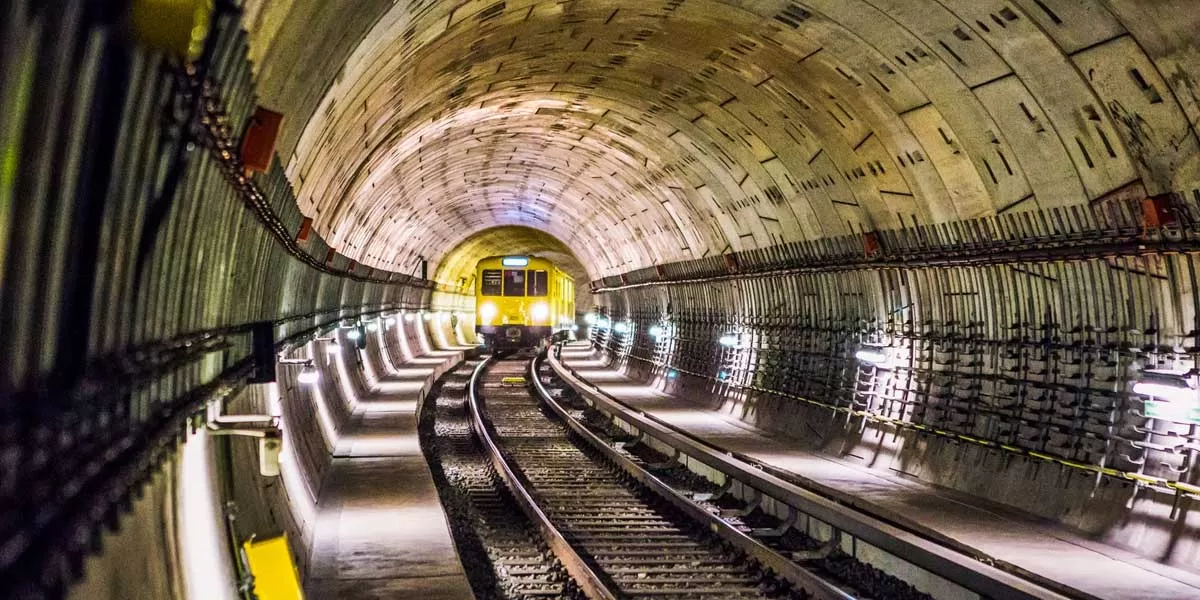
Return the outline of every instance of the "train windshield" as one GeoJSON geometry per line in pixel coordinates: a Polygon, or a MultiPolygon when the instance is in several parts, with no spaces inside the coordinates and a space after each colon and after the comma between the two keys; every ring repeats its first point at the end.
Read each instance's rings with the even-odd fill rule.
{"type": "Polygon", "coordinates": [[[525,270],[516,270],[506,269],[503,273],[503,296],[525,296],[525,270]]]}
{"type": "Polygon", "coordinates": [[[486,296],[498,296],[502,295],[502,286],[503,278],[501,270],[484,270],[482,274],[481,291],[481,295],[486,296]]]}
{"type": "Polygon", "coordinates": [[[548,274],[546,270],[528,271],[528,296],[537,297],[545,297],[548,293],[548,274]]]}

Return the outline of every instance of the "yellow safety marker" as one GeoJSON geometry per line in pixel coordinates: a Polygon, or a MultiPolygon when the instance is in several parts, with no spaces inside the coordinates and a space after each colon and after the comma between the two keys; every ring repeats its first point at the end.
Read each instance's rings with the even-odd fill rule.
{"type": "Polygon", "coordinates": [[[277,537],[258,541],[246,541],[243,546],[254,578],[254,593],[259,600],[302,600],[303,596],[285,534],[277,537]]]}
{"type": "Polygon", "coordinates": [[[209,30],[213,9],[213,0],[134,0],[131,6],[131,20],[135,36],[143,44],[169,52],[188,61],[196,60],[202,53],[209,30]]]}
{"type": "Polygon", "coordinates": [[[525,385],[526,381],[523,376],[510,376],[502,378],[501,383],[502,386],[521,386],[525,385]]]}

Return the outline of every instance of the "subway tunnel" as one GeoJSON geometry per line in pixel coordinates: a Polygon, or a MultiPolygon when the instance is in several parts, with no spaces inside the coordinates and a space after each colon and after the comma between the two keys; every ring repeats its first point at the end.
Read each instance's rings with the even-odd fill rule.
{"type": "MultiPolygon", "coordinates": [[[[451,447],[434,421],[446,401],[483,395],[496,419],[515,378],[552,398],[569,397],[585,420],[602,414],[616,459],[703,479],[711,489],[661,502],[694,502],[711,553],[747,559],[758,597],[953,598],[1200,598],[1200,296],[1197,292],[1200,232],[1200,3],[1195,0],[356,0],[0,0],[0,594],[0,598],[524,598],[482,535],[439,452],[451,447]],[[575,282],[561,345],[497,385],[466,380],[510,364],[479,345],[479,261],[497,256],[546,257],[575,282]],[[811,545],[781,554],[793,537],[811,545]]],[[[584,534],[568,529],[560,544],[533,518],[523,529],[566,581],[552,597],[658,597],[669,586],[603,596],[575,571],[604,571],[605,559],[577,548],[584,534]]],[[[620,570],[597,575],[598,587],[624,585],[620,570]]],[[[666,580],[652,568],[631,577],[666,580]]]]}

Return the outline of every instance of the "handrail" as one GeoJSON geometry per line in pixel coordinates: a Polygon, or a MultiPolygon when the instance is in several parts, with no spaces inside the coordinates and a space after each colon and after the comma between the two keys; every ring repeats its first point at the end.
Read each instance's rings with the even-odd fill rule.
{"type": "Polygon", "coordinates": [[[858,509],[850,507],[786,480],[672,425],[667,424],[595,390],[552,356],[549,363],[559,376],[600,408],[604,408],[658,441],[708,466],[795,508],[840,530],[959,585],[991,598],[1031,599],[1036,598],[1062,598],[1082,594],[1078,590],[1062,591],[1056,582],[1046,581],[1031,573],[1016,574],[978,560],[975,556],[926,538],[858,509]]]}
{"type": "Polygon", "coordinates": [[[639,465],[617,451],[574,417],[549,394],[537,376],[536,367],[539,360],[530,363],[530,373],[540,398],[569,427],[626,472],[720,537],[734,545],[777,574],[807,592],[811,598],[819,600],[853,600],[853,596],[736,528],[720,517],[709,512],[639,465]]]}
{"type": "Polygon", "coordinates": [[[521,509],[538,528],[550,549],[561,562],[586,596],[592,600],[616,600],[617,596],[557,529],[533,499],[532,495],[521,482],[516,472],[506,461],[492,435],[482,413],[477,392],[480,376],[493,357],[488,356],[475,368],[468,386],[468,408],[470,412],[472,427],[493,464],[511,491],[521,509]]]}

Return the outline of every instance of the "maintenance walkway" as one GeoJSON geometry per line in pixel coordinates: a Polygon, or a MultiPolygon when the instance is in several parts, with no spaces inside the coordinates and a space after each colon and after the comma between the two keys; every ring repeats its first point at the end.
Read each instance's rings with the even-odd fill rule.
{"type": "Polygon", "coordinates": [[[466,600],[474,597],[459,558],[431,474],[420,447],[417,428],[419,407],[435,380],[463,360],[464,346],[431,351],[423,327],[413,327],[410,339],[399,339],[400,352],[394,344],[372,343],[362,361],[369,392],[353,402],[354,409],[337,442],[330,467],[321,488],[311,564],[305,585],[307,598],[348,600],[394,598],[419,598],[423,600],[466,600]]]}

